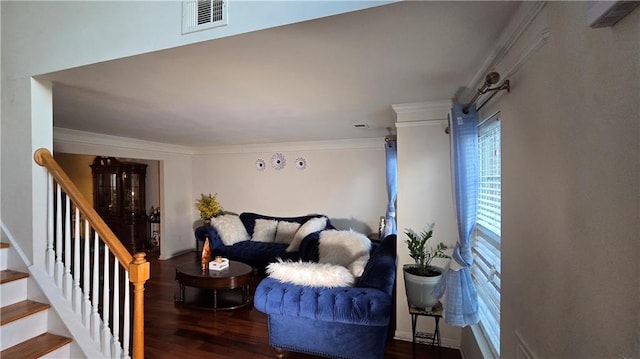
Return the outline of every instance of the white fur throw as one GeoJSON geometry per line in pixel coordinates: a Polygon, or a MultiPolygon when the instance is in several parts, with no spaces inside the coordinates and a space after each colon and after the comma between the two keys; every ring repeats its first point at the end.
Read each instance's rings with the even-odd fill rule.
{"type": "Polygon", "coordinates": [[[369,258],[369,253],[371,246],[370,240],[363,234],[353,231],[325,230],[320,233],[319,242],[319,263],[329,263],[343,266],[352,269],[352,274],[357,277],[361,275],[365,265],[369,258]]]}
{"type": "Polygon", "coordinates": [[[359,278],[361,277],[364,271],[364,269],[369,259],[369,253],[358,258],[351,263],[348,267],[349,270],[354,277],[359,278]]]}
{"type": "Polygon", "coordinates": [[[279,222],[275,220],[257,219],[256,218],[255,222],[253,234],[251,239],[252,241],[272,243],[274,242],[276,234],[276,229],[279,222]]]}
{"type": "Polygon", "coordinates": [[[299,228],[300,224],[296,222],[278,221],[277,228],[275,240],[276,243],[286,243],[290,244],[292,241],[295,234],[299,228]]]}
{"type": "Polygon", "coordinates": [[[317,232],[326,228],[327,221],[327,217],[316,217],[308,220],[303,224],[300,227],[295,234],[289,246],[287,247],[286,252],[295,252],[299,250],[299,247],[303,239],[308,235],[312,233],[317,232]]]}
{"type": "Polygon", "coordinates": [[[299,285],[315,287],[339,287],[352,286],[354,283],[354,276],[344,267],[336,265],[297,261],[297,262],[279,260],[279,261],[268,265],[266,269],[268,275],[280,281],[299,285]]]}
{"type": "Polygon", "coordinates": [[[250,237],[240,219],[238,215],[226,214],[211,219],[211,223],[214,227],[220,238],[225,246],[230,246],[238,242],[249,240],[250,237]]]}

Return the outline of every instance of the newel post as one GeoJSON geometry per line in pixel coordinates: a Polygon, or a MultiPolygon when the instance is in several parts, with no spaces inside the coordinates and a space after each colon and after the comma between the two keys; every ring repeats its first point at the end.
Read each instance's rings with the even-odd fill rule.
{"type": "Polygon", "coordinates": [[[130,280],[134,285],[133,340],[132,358],[136,359],[144,359],[144,285],[150,276],[150,263],[145,258],[146,254],[141,252],[134,254],[134,259],[129,268],[130,280]]]}

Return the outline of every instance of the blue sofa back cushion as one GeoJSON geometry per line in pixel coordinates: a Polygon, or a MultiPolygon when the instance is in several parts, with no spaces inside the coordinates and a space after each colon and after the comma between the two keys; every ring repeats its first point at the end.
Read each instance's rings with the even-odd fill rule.
{"type": "Polygon", "coordinates": [[[395,279],[397,258],[396,257],[396,245],[397,237],[394,233],[384,238],[371,255],[365,267],[362,275],[357,284],[357,287],[364,288],[376,288],[390,295],[392,294],[393,287],[395,279]]]}
{"type": "MultiPolygon", "coordinates": [[[[254,231],[255,224],[255,220],[257,219],[274,220],[278,221],[295,222],[302,224],[312,218],[321,217],[325,217],[324,215],[318,214],[312,214],[304,216],[294,217],[276,217],[263,215],[249,212],[245,212],[240,214],[240,219],[245,227],[250,236],[252,236],[254,231]]],[[[327,228],[333,229],[333,226],[329,223],[329,219],[327,217],[327,228]]]]}

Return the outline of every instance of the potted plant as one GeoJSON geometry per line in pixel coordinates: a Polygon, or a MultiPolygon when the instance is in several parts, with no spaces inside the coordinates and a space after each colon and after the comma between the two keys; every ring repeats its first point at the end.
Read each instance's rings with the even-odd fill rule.
{"type": "Polygon", "coordinates": [[[200,198],[196,202],[196,209],[200,212],[200,216],[204,223],[206,225],[210,223],[211,218],[217,216],[223,212],[223,208],[216,199],[217,193],[213,195],[209,194],[205,196],[202,192],[200,198]]]}
{"type": "Polygon", "coordinates": [[[417,308],[429,310],[438,303],[438,299],[433,297],[431,293],[442,277],[443,269],[432,265],[431,263],[434,258],[452,258],[444,252],[449,248],[444,243],[440,242],[434,247],[428,247],[428,241],[433,235],[434,224],[432,224],[421,233],[417,233],[411,229],[406,229],[405,233],[408,238],[406,241],[409,251],[409,255],[416,262],[413,264],[404,264],[403,269],[407,298],[410,305],[417,308]]]}

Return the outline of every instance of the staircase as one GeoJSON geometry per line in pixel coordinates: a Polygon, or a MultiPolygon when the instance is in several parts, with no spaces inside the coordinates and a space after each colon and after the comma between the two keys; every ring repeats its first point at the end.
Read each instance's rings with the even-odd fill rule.
{"type": "Polygon", "coordinates": [[[10,249],[8,243],[0,243],[0,306],[0,358],[6,359],[21,358],[70,358],[70,351],[71,339],[66,337],[57,335],[47,332],[49,304],[41,303],[27,299],[27,289],[28,273],[7,269],[8,258],[10,249]]]}

